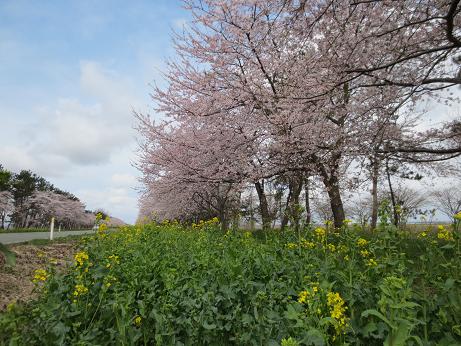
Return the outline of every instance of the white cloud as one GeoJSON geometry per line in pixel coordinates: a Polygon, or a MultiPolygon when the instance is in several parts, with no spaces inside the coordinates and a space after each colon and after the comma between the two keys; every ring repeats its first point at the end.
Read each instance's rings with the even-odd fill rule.
{"type": "Polygon", "coordinates": [[[130,187],[132,188],[136,186],[137,184],[137,178],[134,176],[130,174],[113,174],[111,178],[111,182],[116,186],[126,187],[130,187]]]}
{"type": "Polygon", "coordinates": [[[0,154],[1,162],[7,168],[13,171],[19,171],[23,169],[32,169],[36,167],[37,163],[35,159],[23,148],[12,146],[2,146],[0,149],[0,154]]]}
{"type": "Polygon", "coordinates": [[[110,214],[119,218],[126,222],[134,222],[134,218],[137,214],[137,197],[134,191],[127,188],[108,187],[104,189],[89,189],[77,191],[76,195],[84,201],[87,201],[87,208],[94,209],[92,210],[101,208],[109,212],[110,214]]]}
{"type": "MultiPolygon", "coordinates": [[[[76,99],[62,98],[58,99],[54,107],[39,105],[36,109],[36,115],[33,120],[21,125],[18,132],[23,133],[27,140],[22,143],[16,141],[16,149],[21,152],[22,161],[25,162],[45,153],[49,156],[60,156],[62,160],[67,160],[75,165],[98,165],[109,162],[112,156],[117,155],[126,147],[132,146],[135,135],[133,128],[134,118],[132,114],[132,108],[140,105],[141,101],[134,96],[135,92],[130,82],[109,71],[105,71],[98,64],[91,62],[86,62],[81,64],[80,82],[82,91],[87,97],[83,99],[76,99]]],[[[1,160],[8,160],[10,154],[6,153],[1,160]]],[[[38,165],[28,162],[27,167],[35,167],[38,165]]]]}
{"type": "Polygon", "coordinates": [[[69,98],[64,94],[53,103],[48,102],[14,113],[2,106],[0,114],[10,114],[3,122],[8,130],[0,137],[0,163],[10,170],[17,172],[23,169],[28,169],[50,180],[56,186],[73,193],[85,203],[89,209],[104,208],[113,215],[132,223],[137,215],[136,171],[131,165],[136,144],[132,108],[138,109],[143,105],[141,99],[136,93],[136,89],[130,80],[104,68],[98,63],[85,61],[81,63],[78,81],[81,93],[69,98]]]}
{"type": "Polygon", "coordinates": [[[33,149],[16,146],[4,146],[0,148],[0,163],[5,166],[5,168],[14,172],[18,172],[22,170],[30,170],[40,175],[48,177],[63,177],[68,171],[69,163],[65,158],[45,152],[34,154],[33,149]]]}

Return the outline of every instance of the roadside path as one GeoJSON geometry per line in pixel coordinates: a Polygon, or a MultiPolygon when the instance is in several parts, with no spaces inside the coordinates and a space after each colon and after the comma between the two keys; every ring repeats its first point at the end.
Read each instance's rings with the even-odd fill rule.
{"type": "MultiPolygon", "coordinates": [[[[4,233],[0,234],[0,243],[6,244],[10,244],[24,242],[36,239],[49,239],[49,232],[30,232],[26,233],[4,233]]],[[[60,231],[62,232],[54,231],[54,238],[65,237],[71,235],[80,235],[90,233],[96,233],[92,230],[87,230],[83,231],[60,231]]]]}

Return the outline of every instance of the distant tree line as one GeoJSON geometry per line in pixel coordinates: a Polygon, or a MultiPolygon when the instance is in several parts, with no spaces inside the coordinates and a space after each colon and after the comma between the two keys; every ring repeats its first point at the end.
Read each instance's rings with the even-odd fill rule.
{"type": "Polygon", "coordinates": [[[95,216],[93,212],[85,209],[85,205],[74,195],[56,187],[44,178],[28,170],[23,170],[18,173],[12,172],[6,169],[0,163],[0,229],[16,228],[47,227],[50,223],[51,218],[54,217],[58,226],[65,229],[71,229],[85,227],[90,227],[94,225],[95,216]]]}

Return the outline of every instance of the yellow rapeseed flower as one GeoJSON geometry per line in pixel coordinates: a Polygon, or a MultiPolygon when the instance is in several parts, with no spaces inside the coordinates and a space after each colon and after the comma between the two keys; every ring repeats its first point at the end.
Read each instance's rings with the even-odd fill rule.
{"type": "Polygon", "coordinates": [[[115,255],[110,255],[108,258],[108,259],[116,264],[119,264],[120,263],[119,259],[119,256],[115,255]]]}
{"type": "Polygon", "coordinates": [[[309,293],[309,292],[305,290],[306,291],[301,291],[298,295],[298,302],[302,304],[306,304],[308,303],[309,293]]]}
{"type": "Polygon", "coordinates": [[[324,228],[320,227],[319,227],[314,230],[314,231],[317,237],[317,238],[322,239],[326,236],[326,230],[324,228]]]}
{"type": "Polygon", "coordinates": [[[313,242],[308,241],[304,239],[303,240],[302,238],[300,243],[303,248],[312,249],[315,247],[315,243],[313,242]]]}
{"type": "Polygon", "coordinates": [[[133,321],[133,322],[136,327],[140,327],[142,323],[142,318],[140,316],[136,316],[133,321]]]}
{"type": "Polygon", "coordinates": [[[327,304],[330,311],[330,315],[336,322],[335,328],[336,332],[336,335],[338,335],[345,331],[347,324],[348,319],[346,313],[347,307],[345,306],[345,302],[337,292],[327,292],[327,304]]]}
{"type": "Polygon", "coordinates": [[[437,233],[437,235],[438,239],[442,239],[448,241],[454,240],[453,239],[453,237],[452,232],[442,227],[441,229],[439,225],[438,235],[437,233]]]}
{"type": "Polygon", "coordinates": [[[461,220],[461,211],[460,211],[454,215],[454,219],[459,220],[461,220]]]}
{"type": "Polygon", "coordinates": [[[88,288],[81,284],[77,284],[75,287],[73,294],[76,297],[86,294],[88,292],[88,288]]]}
{"type": "Polygon", "coordinates": [[[364,247],[364,246],[368,245],[369,242],[365,239],[363,238],[359,238],[357,241],[357,245],[360,247],[364,247]]]}
{"type": "Polygon", "coordinates": [[[368,266],[373,267],[377,266],[377,263],[375,259],[372,258],[368,259],[368,260],[366,264],[368,266]]]}
{"type": "Polygon", "coordinates": [[[49,275],[46,270],[42,269],[36,269],[34,272],[34,277],[32,281],[35,283],[42,282],[46,281],[49,275]]]}
{"type": "Polygon", "coordinates": [[[76,253],[74,257],[77,266],[83,266],[84,262],[89,259],[89,257],[87,253],[83,251],[76,253]]]}
{"type": "Polygon", "coordinates": [[[368,257],[370,254],[371,253],[367,250],[361,250],[360,253],[363,257],[368,257]]]}

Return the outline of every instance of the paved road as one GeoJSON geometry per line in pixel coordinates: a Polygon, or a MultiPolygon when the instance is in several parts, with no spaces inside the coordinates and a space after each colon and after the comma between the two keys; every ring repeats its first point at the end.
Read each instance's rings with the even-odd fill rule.
{"type": "MultiPolygon", "coordinates": [[[[18,243],[27,241],[35,239],[49,239],[49,232],[30,232],[26,233],[4,233],[0,234],[0,243],[7,244],[18,243]]],[[[60,231],[62,232],[54,231],[54,238],[63,237],[71,235],[79,235],[89,233],[94,233],[94,230],[89,230],[85,231],[60,231]]]]}

